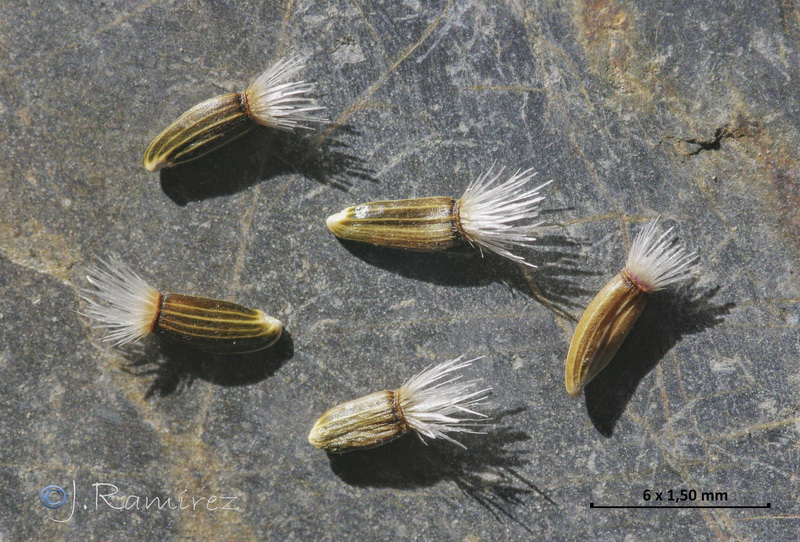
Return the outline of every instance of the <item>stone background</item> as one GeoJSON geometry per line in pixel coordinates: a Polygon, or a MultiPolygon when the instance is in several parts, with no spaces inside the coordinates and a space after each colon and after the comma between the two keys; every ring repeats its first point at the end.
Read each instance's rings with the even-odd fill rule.
{"type": "Polygon", "coordinates": [[[796,0],[647,2],[642,0],[508,1],[351,1],[4,0],[2,19],[2,177],[0,203],[0,539],[482,540],[691,538],[701,540],[787,540],[800,528],[798,419],[800,133],[800,8],[796,0]],[[537,169],[541,181],[551,179],[537,270],[530,271],[468,250],[437,254],[403,253],[339,242],[325,229],[324,218],[350,204],[380,199],[459,194],[470,180],[493,165],[537,169]],[[76,312],[88,262],[115,252],[160,289],[222,297],[263,309],[284,321],[289,334],[275,349],[237,358],[205,356],[148,343],[123,350],[107,347],[76,312]],[[496,430],[464,441],[469,450],[406,438],[380,449],[330,458],[305,441],[315,418],[333,404],[398,384],[430,363],[461,355],[486,356],[467,373],[492,385],[496,430]],[[303,56],[331,123],[307,134],[287,135],[261,130],[204,159],[154,175],[141,168],[142,153],[151,139],[188,107],[216,94],[239,89],[288,51],[303,56]],[[576,402],[563,391],[563,364],[576,319],[596,291],[621,267],[632,237],[645,221],[659,215],[701,256],[694,284],[655,296],[612,365],[576,402]],[[728,500],[693,504],[765,505],[770,509],[645,510],[589,508],[596,505],[641,505],[644,490],[725,492],[728,500]],[[39,490],[50,483],[67,488],[70,505],[50,511],[38,503],[39,490]],[[214,496],[236,497],[233,510],[208,510],[204,500],[214,496]],[[183,502],[184,510],[145,508],[145,497],[183,502]]]}

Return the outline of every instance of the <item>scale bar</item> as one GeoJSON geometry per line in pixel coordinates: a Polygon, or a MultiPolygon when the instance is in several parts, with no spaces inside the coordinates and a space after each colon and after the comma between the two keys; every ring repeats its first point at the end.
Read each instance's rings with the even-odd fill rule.
{"type": "Polygon", "coordinates": [[[651,509],[655,508],[684,509],[771,509],[771,502],[764,505],[710,505],[706,506],[690,505],[596,505],[591,501],[589,508],[606,509],[651,509]]]}

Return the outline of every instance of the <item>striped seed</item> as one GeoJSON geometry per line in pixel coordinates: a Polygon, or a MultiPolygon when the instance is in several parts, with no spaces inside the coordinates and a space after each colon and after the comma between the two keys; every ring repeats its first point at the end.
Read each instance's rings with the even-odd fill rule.
{"type": "Polygon", "coordinates": [[[154,330],[167,339],[187,343],[199,350],[215,353],[243,353],[257,351],[272,345],[281,337],[282,325],[278,320],[266,315],[260,310],[250,309],[231,302],[191,295],[167,293],[162,296],[159,312],[154,324],[154,330]]]}
{"type": "Polygon", "coordinates": [[[584,386],[590,382],[601,370],[605,368],[614,356],[646,305],[648,297],[647,292],[632,282],[624,269],[610,281],[594,298],[584,312],[574,332],[566,362],[565,375],[565,384],[567,392],[574,397],[579,397],[584,386]]]}
{"type": "Polygon", "coordinates": [[[195,159],[226,144],[248,132],[256,126],[249,115],[242,93],[231,93],[212,98],[195,106],[182,115],[153,140],[144,153],[144,167],[151,172],[195,159]]]}
{"type": "Polygon", "coordinates": [[[454,246],[460,242],[461,236],[457,221],[457,203],[455,199],[447,197],[430,197],[424,198],[371,202],[348,208],[329,217],[326,223],[330,231],[339,238],[397,248],[422,251],[433,251],[446,249],[454,246]]]}
{"type": "Polygon", "coordinates": [[[387,390],[370,394],[361,398],[340,404],[328,410],[317,420],[308,437],[311,444],[329,453],[342,453],[358,449],[368,449],[390,442],[408,431],[402,412],[397,405],[396,392],[387,390]]]}

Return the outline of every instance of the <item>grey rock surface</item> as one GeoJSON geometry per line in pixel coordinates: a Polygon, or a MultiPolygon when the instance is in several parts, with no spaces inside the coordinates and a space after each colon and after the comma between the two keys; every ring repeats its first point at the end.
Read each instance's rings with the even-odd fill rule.
{"type": "Polygon", "coordinates": [[[796,2],[656,2],[605,0],[562,2],[207,1],[3,1],[2,134],[5,157],[0,166],[0,538],[127,540],[461,540],[598,539],[790,540],[800,530],[798,423],[800,199],[800,8],[796,2]],[[551,179],[540,250],[528,254],[540,266],[532,271],[468,250],[434,254],[402,253],[337,241],[325,228],[325,216],[361,201],[437,195],[454,196],[493,163],[511,169],[534,167],[543,181],[551,179]],[[261,308],[284,321],[289,334],[275,349],[236,358],[203,355],[150,343],[123,349],[108,347],[77,311],[87,263],[114,252],[160,289],[220,297],[261,308]],[[407,437],[373,451],[330,457],[306,443],[316,417],[335,403],[398,385],[427,365],[461,355],[484,356],[468,373],[493,386],[494,431],[464,439],[468,449],[407,437]],[[141,167],[142,154],[151,139],[187,108],[211,96],[241,88],[288,51],[302,55],[332,123],[308,134],[289,135],[260,130],[196,162],[150,175],[141,167]],[[614,361],[577,402],[563,391],[563,365],[576,320],[589,300],[623,264],[627,246],[643,222],[660,215],[700,257],[695,283],[656,295],[614,361]],[[767,505],[758,509],[596,509],[594,505],[645,505],[644,491],[679,493],[697,490],[697,499],[673,505],[767,505]],[[69,502],[55,511],[40,505],[39,491],[51,483],[65,488],[69,502]]]}

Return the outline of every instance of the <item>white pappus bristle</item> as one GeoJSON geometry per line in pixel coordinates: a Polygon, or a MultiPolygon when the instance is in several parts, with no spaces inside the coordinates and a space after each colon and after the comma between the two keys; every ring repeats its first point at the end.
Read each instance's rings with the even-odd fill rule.
{"type": "Polygon", "coordinates": [[[304,123],[315,122],[322,122],[326,119],[314,113],[325,108],[315,104],[312,98],[307,95],[313,90],[314,84],[303,81],[288,81],[304,68],[303,62],[298,57],[288,57],[281,59],[254,81],[245,92],[250,114],[257,123],[276,129],[291,130],[298,128],[310,128],[304,123]]]}
{"type": "Polygon", "coordinates": [[[487,416],[472,409],[485,403],[490,388],[477,389],[479,380],[460,381],[461,376],[452,375],[457,371],[469,366],[480,357],[462,362],[464,356],[432,366],[406,381],[395,393],[407,425],[419,434],[433,439],[440,438],[466,448],[446,433],[484,433],[476,429],[487,425],[487,416]]]}
{"type": "Polygon", "coordinates": [[[106,260],[98,258],[98,263],[87,267],[87,279],[93,288],[84,289],[82,297],[87,304],[86,309],[78,312],[91,319],[95,327],[103,330],[107,333],[103,339],[118,346],[142,338],[150,333],[158,312],[160,292],[151,286],[135,272],[118,259],[111,257],[106,260]]]}
{"type": "Polygon", "coordinates": [[[667,229],[662,235],[658,236],[657,219],[645,225],[633,241],[627,260],[625,270],[633,281],[647,291],[657,291],[671,284],[690,278],[693,265],[697,257],[697,252],[687,254],[683,245],[671,234],[672,228],[667,229]]]}
{"type": "Polygon", "coordinates": [[[536,240],[531,231],[542,223],[533,221],[539,216],[541,201],[546,199],[538,192],[552,181],[547,182],[534,188],[530,188],[530,182],[536,174],[530,169],[522,171],[519,170],[506,181],[498,183],[504,171],[503,167],[496,173],[491,169],[471,182],[459,201],[459,220],[461,231],[468,242],[529,266],[536,267],[514,252],[517,247],[532,247],[536,240]]]}

